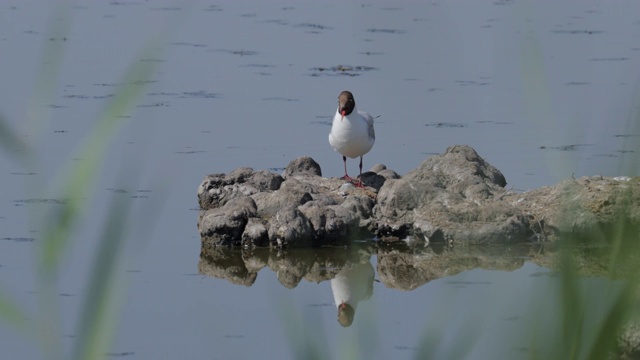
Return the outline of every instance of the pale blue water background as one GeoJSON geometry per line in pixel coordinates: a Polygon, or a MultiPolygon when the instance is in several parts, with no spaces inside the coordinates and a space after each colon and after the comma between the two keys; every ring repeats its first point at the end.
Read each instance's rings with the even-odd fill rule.
{"type": "MultiPolygon", "coordinates": [[[[59,284],[65,344],[72,344],[82,293],[110,197],[132,197],[136,208],[155,217],[153,229],[134,229],[127,248],[128,261],[122,271],[128,290],[113,352],[133,358],[286,358],[293,357],[277,306],[289,297],[312,331],[325,333],[329,354],[336,356],[361,333],[377,339],[376,358],[411,358],[423,330],[433,324],[444,330],[444,346],[454,346],[457,333],[466,323],[482,323],[514,340],[476,334],[481,339],[473,358],[527,356],[529,341],[518,333],[537,322],[521,312],[528,295],[551,287],[549,278],[528,276],[543,270],[531,264],[511,273],[476,270],[429,283],[411,292],[399,292],[376,283],[372,300],[363,304],[351,329],[339,328],[332,306],[310,306],[333,301],[329,284],[302,283],[292,291],[281,286],[269,270],[261,271],[254,287],[246,288],[196,275],[200,242],[197,230],[196,189],[205,174],[228,171],[241,166],[281,169],[293,158],[308,154],[321,164],[324,176],[341,176],[342,161],[327,143],[328,124],[339,92],[347,88],[354,93],[360,109],[382,117],[376,120],[377,143],[364,158],[366,168],[381,162],[403,175],[430,155],[455,144],[469,144],[505,174],[510,187],[523,191],[581,175],[636,175],[640,19],[639,2],[570,1],[345,2],[74,2],[65,19],[53,17],[53,1],[7,1],[0,4],[0,114],[36,149],[39,161],[35,175],[3,152],[0,158],[0,239],[0,290],[30,311],[35,310],[34,256],[42,226],[27,216],[57,205],[30,201],[49,197],[47,190],[64,164],[79,160],[77,152],[84,136],[89,133],[130,63],[136,60],[145,41],[162,30],[167,22],[178,24],[162,42],[162,56],[144,60],[158,62],[158,69],[143,98],[112,143],[72,249],[66,257],[59,284]],[[43,62],[43,50],[54,43],[62,47],[61,72],[52,80],[53,98],[34,98],[36,80],[43,62]],[[353,77],[317,70],[340,65],[374,67],[353,77]],[[122,167],[134,163],[140,176],[126,189],[119,180],[122,167]],[[64,40],[47,33],[51,21],[70,24],[64,40]],[[482,285],[453,288],[446,281],[478,282],[482,285]],[[552,149],[575,144],[574,151],[552,149]],[[365,332],[374,321],[377,334],[365,332]],[[474,312],[474,301],[486,306],[474,312]],[[504,293],[504,303],[494,301],[504,293]]],[[[1,325],[0,348],[15,359],[41,357],[33,340],[1,325]]]]}

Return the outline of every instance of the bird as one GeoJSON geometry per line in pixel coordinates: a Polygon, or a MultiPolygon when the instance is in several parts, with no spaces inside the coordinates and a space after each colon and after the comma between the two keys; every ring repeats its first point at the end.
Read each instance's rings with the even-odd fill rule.
{"type": "Polygon", "coordinates": [[[338,314],[338,321],[343,327],[347,327],[351,325],[354,319],[355,313],[359,302],[369,300],[373,293],[373,287],[375,272],[370,260],[366,262],[341,269],[339,273],[330,281],[333,295],[338,314]]]}
{"type": "Polygon", "coordinates": [[[338,97],[338,107],[334,116],[331,129],[329,136],[329,142],[333,149],[342,155],[343,159],[345,175],[341,179],[351,182],[355,180],[348,175],[347,168],[347,157],[352,158],[360,157],[359,169],[361,174],[355,186],[364,188],[362,181],[362,161],[363,155],[369,152],[375,143],[374,118],[367,113],[357,109],[353,94],[349,91],[342,91],[338,97]]]}

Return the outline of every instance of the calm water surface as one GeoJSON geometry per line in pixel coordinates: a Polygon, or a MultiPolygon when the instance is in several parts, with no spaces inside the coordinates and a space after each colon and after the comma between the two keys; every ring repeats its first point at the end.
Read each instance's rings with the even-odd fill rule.
{"type": "MultiPolygon", "coordinates": [[[[331,281],[283,282],[277,266],[296,268],[276,261],[254,274],[252,287],[241,286],[203,270],[198,236],[196,190],[204,175],[244,166],[279,171],[297,156],[310,155],[322,166],[323,176],[341,176],[342,160],[328,145],[327,136],[338,93],[347,88],[354,93],[360,109],[380,116],[376,121],[377,144],[364,158],[366,168],[380,162],[402,174],[453,144],[469,144],[502,172],[513,189],[524,191],[576,175],[637,175],[640,48],[640,2],[518,2],[505,0],[454,2],[216,2],[76,1],[67,8],[45,1],[6,1],[0,4],[0,115],[36,152],[38,161],[32,168],[21,167],[11,148],[0,155],[0,178],[6,191],[0,192],[0,290],[31,313],[36,311],[35,254],[44,229],[39,218],[63,202],[53,192],[66,165],[84,161],[79,149],[118,88],[130,63],[140,61],[158,66],[151,82],[143,84],[145,94],[112,141],[70,250],[65,256],[58,283],[64,345],[70,347],[75,337],[77,317],[109,201],[115,196],[130,199],[135,210],[122,273],[127,287],[120,324],[110,356],[137,358],[294,358],[299,324],[327,355],[340,358],[352,354],[382,358],[413,358],[421,339],[429,338],[434,358],[445,358],[462,338],[473,344],[472,358],[530,356],[530,334],[554,316],[552,300],[531,303],[531,297],[554,288],[555,278],[523,257],[515,268],[469,269],[425,282],[423,276],[411,290],[388,287],[380,253],[372,252],[366,260],[376,272],[372,296],[360,304],[351,328],[338,325],[331,281]],[[151,37],[160,34],[159,55],[150,57],[140,51],[151,37]],[[538,305],[546,316],[531,316],[538,305]]],[[[40,358],[35,339],[0,325],[0,347],[13,358],[40,358]]],[[[423,250],[406,255],[411,259],[427,256],[423,250]]]]}

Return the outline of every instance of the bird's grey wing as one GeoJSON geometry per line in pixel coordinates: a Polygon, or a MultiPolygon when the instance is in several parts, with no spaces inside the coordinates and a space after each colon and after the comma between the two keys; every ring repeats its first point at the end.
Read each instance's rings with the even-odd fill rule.
{"type": "Polygon", "coordinates": [[[365,112],[359,111],[359,114],[366,120],[368,127],[368,135],[375,140],[374,120],[374,118],[369,114],[365,112]]]}

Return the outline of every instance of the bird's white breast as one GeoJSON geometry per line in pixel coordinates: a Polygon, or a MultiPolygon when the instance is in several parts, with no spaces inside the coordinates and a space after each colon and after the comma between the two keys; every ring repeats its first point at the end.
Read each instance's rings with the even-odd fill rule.
{"type": "Polygon", "coordinates": [[[363,155],[370,151],[375,141],[375,137],[372,132],[372,120],[368,121],[365,116],[371,117],[364,113],[360,112],[355,109],[352,113],[343,117],[340,113],[336,112],[333,121],[331,131],[329,135],[329,141],[332,147],[338,152],[343,155],[351,158],[355,158],[363,155]]]}
{"type": "Polygon", "coordinates": [[[370,262],[356,265],[350,268],[344,269],[331,280],[331,286],[337,308],[342,302],[349,304],[355,309],[360,301],[369,299],[372,294],[373,289],[374,271],[373,267],[370,262]]]}

